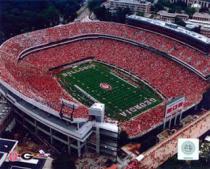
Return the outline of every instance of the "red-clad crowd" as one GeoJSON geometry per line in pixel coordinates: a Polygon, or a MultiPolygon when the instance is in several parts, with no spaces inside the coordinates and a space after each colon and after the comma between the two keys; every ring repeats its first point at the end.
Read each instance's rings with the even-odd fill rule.
{"type": "Polygon", "coordinates": [[[62,26],[58,26],[50,28],[44,30],[40,30],[25,34],[19,35],[8,41],[2,45],[4,51],[11,55],[20,57],[22,52],[27,49],[33,47],[38,46],[42,44],[46,44],[60,40],[71,38],[75,36],[78,36],[90,34],[98,34],[111,35],[124,38],[130,39],[138,42],[142,44],[150,46],[165,52],[169,54],[176,59],[194,68],[204,76],[210,75],[210,57],[208,57],[203,53],[191,47],[186,44],[182,43],[163,35],[157,33],[142,29],[116,23],[104,22],[91,22],[81,23],[77,22],[62,26]]]}
{"type": "MultiPolygon", "coordinates": [[[[149,50],[134,46],[128,43],[102,38],[81,40],[58,46],[42,50],[29,54],[19,62],[17,61],[23,51],[29,48],[42,44],[46,44],[74,36],[97,33],[113,35],[124,38],[132,39],[172,54],[178,58],[182,58],[183,61],[187,60],[189,64],[193,63],[202,68],[203,60],[208,60],[201,53],[176,41],[157,34],[119,24],[99,22],[91,23],[76,23],[47,29],[16,36],[3,44],[0,49],[0,78],[24,95],[50,107],[58,111],[60,110],[61,104],[60,99],[64,98],[68,100],[74,100],[60,85],[54,75],[49,69],[53,67],[87,58],[94,55],[95,59],[103,61],[109,64],[113,64],[128,71],[129,71],[148,83],[163,94],[167,98],[185,95],[186,99],[185,107],[191,106],[201,100],[203,92],[208,88],[208,83],[203,80],[194,73],[191,72],[177,63],[169,60],[162,56],[151,52],[149,50]],[[199,56],[200,60],[200,64],[194,62],[195,58],[199,56]]],[[[135,136],[146,131],[162,122],[164,111],[164,105],[162,104],[144,113],[132,120],[122,123],[121,127],[128,132],[129,136],[135,136]]],[[[79,109],[74,112],[74,117],[87,117],[87,108],[81,104],[79,109]]]]}

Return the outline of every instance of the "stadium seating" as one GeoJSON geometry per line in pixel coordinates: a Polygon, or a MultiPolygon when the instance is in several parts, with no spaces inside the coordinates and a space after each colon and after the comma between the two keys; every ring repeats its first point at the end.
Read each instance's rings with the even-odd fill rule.
{"type": "Polygon", "coordinates": [[[207,57],[202,53],[180,42],[174,40],[162,35],[144,30],[115,23],[97,22],[92,23],[75,23],[63,26],[59,26],[51,28],[45,30],[33,31],[35,32],[25,34],[14,37],[12,42],[8,41],[3,45],[5,51],[10,54],[17,57],[25,49],[37,46],[41,44],[45,44],[59,40],[65,39],[71,37],[88,34],[94,34],[92,33],[112,35],[125,38],[131,39],[141,43],[155,48],[165,52],[172,55],[172,57],[181,61],[195,68],[199,72],[206,76],[210,74],[210,61],[209,57],[207,57]]]}
{"type": "MultiPolygon", "coordinates": [[[[168,37],[143,30],[115,23],[95,22],[91,23],[76,23],[63,26],[59,26],[17,36],[5,42],[0,49],[0,57],[1,61],[0,66],[0,77],[6,82],[21,93],[26,96],[59,111],[61,106],[60,101],[61,98],[75,101],[60,85],[52,72],[49,71],[50,68],[80,60],[94,55],[95,59],[111,64],[113,64],[134,74],[151,85],[155,89],[161,92],[166,99],[184,95],[186,99],[185,109],[199,102],[202,98],[203,93],[209,85],[194,73],[174,62],[169,60],[164,57],[151,52],[148,50],[125,43],[114,40],[99,38],[101,39],[82,40],[51,48],[35,52],[28,55],[20,61],[17,61],[23,51],[24,51],[42,44],[46,44],[76,36],[92,34],[102,34],[113,35],[119,37],[131,39],[168,53],[192,66],[199,71],[206,75],[210,73],[209,66],[209,59],[200,52],[193,49],[184,44],[168,38],[168,37]]],[[[120,123],[122,128],[128,132],[129,136],[135,136],[143,133],[161,123],[164,115],[164,105],[162,104],[154,108],[130,121],[120,123]]],[[[74,117],[87,117],[87,108],[82,104],[79,109],[74,112],[74,117]]],[[[65,110],[66,114],[69,114],[68,110],[65,110]]]]}

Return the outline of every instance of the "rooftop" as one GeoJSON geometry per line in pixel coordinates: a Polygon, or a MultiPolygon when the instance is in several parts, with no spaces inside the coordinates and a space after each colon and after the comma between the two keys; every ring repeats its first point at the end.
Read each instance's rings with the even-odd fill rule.
{"type": "Polygon", "coordinates": [[[193,15],[193,17],[197,17],[201,18],[210,19],[210,15],[207,13],[203,13],[195,12],[193,15]]]}
{"type": "Polygon", "coordinates": [[[110,2],[123,3],[132,4],[136,4],[136,5],[144,3],[151,3],[145,0],[110,0],[110,2]]]}
{"type": "Polygon", "coordinates": [[[166,11],[162,10],[157,13],[157,14],[170,17],[183,16],[189,17],[189,15],[181,13],[169,13],[166,11]]]}
{"type": "Polygon", "coordinates": [[[0,152],[6,153],[10,153],[15,147],[17,145],[17,141],[6,139],[0,138],[0,152]]]}
{"type": "Polygon", "coordinates": [[[192,37],[205,43],[210,43],[210,39],[207,37],[203,35],[187,30],[183,27],[179,26],[175,24],[168,23],[163,21],[147,18],[135,15],[131,15],[127,17],[135,20],[144,21],[158,26],[173,30],[173,31],[182,33],[192,37]]]}

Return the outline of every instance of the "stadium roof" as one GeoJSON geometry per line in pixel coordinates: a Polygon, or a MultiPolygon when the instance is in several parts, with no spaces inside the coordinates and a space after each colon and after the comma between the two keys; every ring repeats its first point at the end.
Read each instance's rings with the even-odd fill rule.
{"type": "Polygon", "coordinates": [[[210,39],[207,37],[203,35],[187,30],[183,27],[179,26],[175,24],[169,23],[163,21],[152,19],[147,18],[135,15],[131,15],[129,16],[128,17],[128,18],[135,19],[135,20],[144,21],[158,26],[173,30],[173,31],[182,33],[192,37],[193,38],[197,39],[205,43],[210,44],[210,39]]]}
{"type": "Polygon", "coordinates": [[[151,3],[145,0],[109,0],[113,2],[120,3],[131,4],[138,5],[144,3],[148,3],[146,4],[151,3]]]}
{"type": "Polygon", "coordinates": [[[18,142],[18,141],[6,139],[0,138],[0,152],[6,153],[10,153],[16,146],[18,142]]]}
{"type": "Polygon", "coordinates": [[[204,13],[196,12],[193,14],[193,19],[195,17],[204,18],[206,21],[206,19],[210,19],[210,15],[208,13],[204,13]]]}

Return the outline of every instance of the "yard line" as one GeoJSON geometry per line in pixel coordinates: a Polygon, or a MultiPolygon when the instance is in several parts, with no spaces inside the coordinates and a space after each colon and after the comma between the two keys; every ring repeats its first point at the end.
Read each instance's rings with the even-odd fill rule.
{"type": "Polygon", "coordinates": [[[120,79],[130,85],[134,87],[135,88],[136,88],[138,87],[128,82],[122,78],[116,75],[112,72],[109,74],[111,74],[116,77],[120,79]]]}

